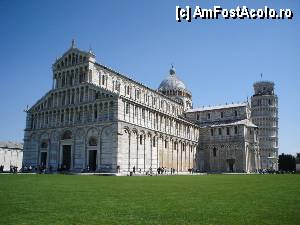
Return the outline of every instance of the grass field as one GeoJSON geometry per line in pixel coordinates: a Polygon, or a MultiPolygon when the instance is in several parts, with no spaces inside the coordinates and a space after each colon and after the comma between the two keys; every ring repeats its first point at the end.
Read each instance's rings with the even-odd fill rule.
{"type": "Polygon", "coordinates": [[[300,175],[224,175],[190,176],[137,177],[113,177],[58,175],[0,175],[0,224],[240,224],[300,224],[300,175]]]}

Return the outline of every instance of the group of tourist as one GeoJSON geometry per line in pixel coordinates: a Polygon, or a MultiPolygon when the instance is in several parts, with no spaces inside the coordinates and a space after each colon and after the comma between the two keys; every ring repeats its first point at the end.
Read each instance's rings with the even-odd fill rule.
{"type": "Polygon", "coordinates": [[[173,174],[177,171],[173,168],[170,168],[170,172],[166,167],[158,167],[157,170],[157,174],[161,175],[166,174],[169,172],[171,173],[169,174],[173,174]]]}
{"type": "MultiPolygon", "coordinates": [[[[176,173],[176,169],[174,168],[169,168],[169,169],[165,167],[158,167],[157,170],[157,175],[167,175],[171,174],[172,175],[176,173]]],[[[137,173],[140,174],[142,174],[142,170],[141,168],[137,169],[136,168],[134,165],[132,168],[132,172],[131,170],[130,175],[131,176],[137,173]]],[[[149,170],[145,171],[145,175],[149,175],[150,176],[154,175],[152,167],[150,167],[149,170]]],[[[196,171],[192,168],[193,169],[188,169],[188,171],[190,174],[195,172],[196,171]]],[[[118,171],[119,173],[119,169],[118,167],[118,171]]]]}
{"type": "Polygon", "coordinates": [[[32,172],[33,168],[30,164],[30,166],[24,165],[22,168],[22,172],[32,172]]]}
{"type": "MultiPolygon", "coordinates": [[[[52,166],[49,166],[49,169],[44,166],[40,166],[40,165],[33,167],[30,164],[29,166],[25,165],[22,167],[20,171],[18,171],[18,167],[16,166],[12,166],[11,164],[9,172],[12,173],[22,172],[25,173],[50,173],[54,172],[52,166]]],[[[167,175],[171,174],[171,175],[176,173],[176,169],[175,168],[171,168],[169,169],[165,167],[158,167],[157,170],[157,175],[167,175]]],[[[261,169],[257,171],[256,172],[256,173],[261,174],[272,174],[287,173],[284,171],[277,171],[270,169],[261,169]]],[[[142,169],[140,168],[136,169],[134,165],[130,174],[131,176],[137,173],[142,176],[142,169]]],[[[57,172],[63,172],[68,171],[67,167],[62,165],[57,168],[57,172]]],[[[148,171],[145,172],[145,176],[146,175],[150,176],[155,175],[151,166],[148,171]]],[[[83,172],[81,173],[88,172],[95,172],[91,170],[89,166],[88,166],[80,172],[83,172]]],[[[187,170],[191,174],[195,173],[196,172],[200,172],[192,168],[187,170]]],[[[0,173],[4,173],[4,165],[0,165],[0,173]]],[[[120,166],[117,166],[117,171],[119,174],[120,170],[120,166]]]]}
{"type": "Polygon", "coordinates": [[[12,166],[11,164],[10,169],[10,173],[17,173],[18,171],[18,167],[16,166],[12,166]]]}
{"type": "MultiPolygon", "coordinates": [[[[10,167],[9,172],[12,173],[17,173],[18,171],[18,167],[16,166],[10,165],[10,167]]],[[[0,173],[3,173],[4,171],[4,165],[0,165],[0,173]]]]}
{"type": "Polygon", "coordinates": [[[35,166],[34,167],[30,165],[28,166],[29,165],[24,165],[21,170],[21,172],[26,173],[39,173],[39,174],[48,172],[48,171],[52,172],[52,167],[51,165],[48,169],[44,166],[39,165],[35,166]]]}
{"type": "Polygon", "coordinates": [[[259,172],[257,173],[262,174],[274,174],[279,172],[273,169],[261,169],[257,171],[259,172]]]}

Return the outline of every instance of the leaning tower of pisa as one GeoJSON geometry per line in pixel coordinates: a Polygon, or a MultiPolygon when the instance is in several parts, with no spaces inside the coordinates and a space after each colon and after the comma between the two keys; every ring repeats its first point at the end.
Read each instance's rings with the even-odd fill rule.
{"type": "Polygon", "coordinates": [[[273,169],[278,170],[278,98],[274,91],[274,83],[269,81],[260,81],[253,84],[254,94],[251,98],[251,115],[253,123],[259,127],[259,141],[261,160],[261,169],[273,169]]]}

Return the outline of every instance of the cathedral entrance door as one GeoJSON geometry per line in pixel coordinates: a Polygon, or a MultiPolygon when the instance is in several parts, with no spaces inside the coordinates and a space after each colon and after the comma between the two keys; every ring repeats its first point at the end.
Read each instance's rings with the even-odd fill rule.
{"type": "Polygon", "coordinates": [[[95,171],[96,169],[97,150],[89,150],[89,167],[90,171],[95,171]]]}
{"type": "Polygon", "coordinates": [[[234,167],[235,159],[227,159],[228,166],[229,170],[229,172],[233,172],[234,171],[234,167]]]}
{"type": "Polygon", "coordinates": [[[63,145],[63,151],[62,166],[63,169],[68,170],[71,168],[71,145],[63,145]]]}
{"type": "Polygon", "coordinates": [[[47,164],[47,152],[41,152],[41,162],[40,160],[41,164],[40,162],[42,168],[46,168],[47,164]]]}

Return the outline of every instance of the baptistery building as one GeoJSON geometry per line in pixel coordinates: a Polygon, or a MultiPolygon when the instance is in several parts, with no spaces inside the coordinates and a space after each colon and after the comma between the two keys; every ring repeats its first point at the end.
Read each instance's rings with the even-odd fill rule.
{"type": "MultiPolygon", "coordinates": [[[[119,173],[127,174],[132,171],[141,173],[156,172],[158,168],[163,168],[165,172],[182,173],[193,170],[209,172],[255,172],[261,168],[276,164],[277,148],[273,146],[277,139],[271,136],[278,133],[268,133],[261,138],[260,124],[263,124],[259,113],[251,111],[251,103],[247,102],[220,106],[193,108],[192,93],[178,76],[173,65],[167,76],[160,84],[157,89],[152,89],[125,75],[96,61],[95,54],[91,51],[83,51],[77,48],[74,41],[69,50],[55,61],[52,67],[53,73],[53,88],[27,110],[27,115],[24,139],[23,166],[41,167],[53,170],[65,170],[77,172],[88,171],[119,173]],[[260,142],[267,146],[272,139],[272,146],[264,150],[264,160],[273,159],[272,164],[262,164],[261,157],[260,142]],[[256,118],[256,124],[252,117],[256,118]]],[[[257,102],[258,98],[266,93],[254,94],[253,104],[257,102]]],[[[277,105],[277,97],[273,102],[277,105]]],[[[268,118],[269,114],[263,114],[268,118]]]]}

